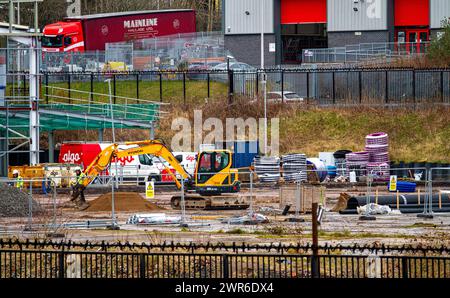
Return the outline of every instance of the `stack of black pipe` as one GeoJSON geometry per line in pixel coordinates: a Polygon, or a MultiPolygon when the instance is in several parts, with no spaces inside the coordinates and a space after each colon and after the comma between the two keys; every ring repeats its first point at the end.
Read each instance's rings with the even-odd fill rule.
{"type": "MultiPolygon", "coordinates": [[[[418,194],[405,195],[399,194],[399,208],[402,213],[422,213],[424,210],[424,205],[427,194],[420,194],[420,200],[418,194]]],[[[435,193],[432,197],[432,212],[450,212],[450,198],[449,194],[441,194],[441,208],[439,208],[439,195],[435,193]]],[[[342,214],[356,214],[357,208],[366,205],[366,196],[356,196],[349,199],[347,203],[347,209],[340,212],[342,214]]],[[[378,196],[377,203],[380,205],[388,205],[392,209],[397,209],[397,195],[384,195],[382,196],[378,196]]],[[[376,196],[370,196],[370,202],[375,204],[376,200],[376,196]]]]}

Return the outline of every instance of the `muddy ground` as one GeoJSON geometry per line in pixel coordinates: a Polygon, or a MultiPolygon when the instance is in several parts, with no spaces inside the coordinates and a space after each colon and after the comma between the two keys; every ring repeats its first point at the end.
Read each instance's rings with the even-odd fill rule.
{"type": "MultiPolygon", "coordinates": [[[[91,241],[126,241],[139,243],[148,242],[156,243],[165,241],[186,242],[241,242],[262,244],[271,243],[311,243],[311,214],[299,214],[306,222],[293,223],[284,221],[296,214],[286,216],[276,215],[268,215],[270,223],[255,225],[235,225],[221,223],[221,219],[247,214],[245,210],[208,211],[198,210],[186,210],[187,228],[176,225],[134,225],[126,224],[127,218],[139,212],[115,211],[121,230],[112,230],[104,228],[49,228],[55,219],[57,224],[111,219],[111,211],[95,212],[79,211],[75,209],[67,194],[59,194],[56,198],[56,216],[54,217],[53,200],[51,196],[39,195],[32,196],[47,210],[44,214],[34,214],[32,219],[33,229],[28,232],[26,228],[29,222],[27,217],[17,218],[0,218],[0,237],[39,238],[47,238],[55,236],[54,232],[62,235],[54,240],[91,241]]],[[[321,244],[330,243],[350,244],[355,243],[361,244],[382,243],[393,245],[403,244],[450,245],[450,213],[436,213],[433,219],[418,218],[416,214],[376,215],[376,221],[360,221],[358,215],[341,215],[335,212],[326,211],[319,229],[319,240],[321,244]]],[[[255,197],[253,204],[255,212],[261,207],[283,208],[285,203],[280,203],[279,191],[274,188],[263,188],[253,190],[255,197]]],[[[156,198],[150,201],[164,210],[145,211],[141,213],[157,212],[175,216],[181,214],[180,210],[171,210],[170,199],[177,192],[165,191],[156,193],[156,198]]],[[[339,193],[344,192],[357,195],[365,194],[363,189],[327,189],[325,205],[327,211],[335,205],[339,193]]],[[[88,202],[96,199],[99,195],[88,195],[88,202]]]]}

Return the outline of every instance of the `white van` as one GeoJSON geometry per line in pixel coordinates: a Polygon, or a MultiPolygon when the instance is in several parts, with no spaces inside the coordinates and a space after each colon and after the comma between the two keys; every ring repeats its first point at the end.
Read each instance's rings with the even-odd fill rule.
{"type": "MultiPolygon", "coordinates": [[[[193,176],[195,171],[196,162],[197,156],[197,152],[173,152],[173,154],[180,163],[187,173],[193,176]]],[[[173,169],[168,162],[161,158],[153,157],[152,159],[153,163],[159,170],[159,176],[149,177],[149,178],[157,182],[173,182],[172,176],[166,174],[166,167],[173,170],[173,169]]],[[[176,177],[181,180],[181,176],[176,172],[176,177]]]]}
{"type": "MultiPolygon", "coordinates": [[[[157,157],[150,155],[145,154],[137,156],[131,156],[118,159],[117,161],[113,160],[110,168],[106,175],[110,174],[115,175],[117,174],[121,182],[129,181],[134,183],[138,181],[142,183],[148,179],[152,179],[156,181],[164,181],[161,178],[161,171],[165,169],[157,157]]],[[[110,143],[71,142],[61,144],[59,159],[59,163],[69,163],[78,164],[85,168],[91,163],[100,152],[110,145],[110,143]]],[[[181,165],[185,168],[188,173],[192,175],[194,172],[196,160],[196,152],[173,152],[174,156],[181,161],[181,165]]],[[[123,150],[132,148],[137,146],[133,145],[129,146],[120,144],[119,148],[123,150]]],[[[95,181],[102,182],[101,178],[95,181]]]]}

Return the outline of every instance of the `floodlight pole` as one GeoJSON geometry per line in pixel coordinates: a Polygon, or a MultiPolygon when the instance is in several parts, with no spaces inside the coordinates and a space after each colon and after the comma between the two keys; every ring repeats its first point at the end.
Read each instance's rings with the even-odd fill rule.
{"type": "Polygon", "coordinates": [[[38,102],[38,87],[39,89],[38,80],[38,74],[39,70],[38,61],[37,37],[32,37],[32,43],[30,47],[30,65],[29,84],[30,106],[30,128],[29,126],[30,134],[30,165],[35,165],[39,163],[39,125],[38,102]]]}
{"type": "Polygon", "coordinates": [[[266,74],[264,70],[264,1],[261,5],[261,59],[261,63],[260,67],[263,72],[262,75],[263,94],[264,98],[264,155],[267,155],[268,150],[268,146],[267,125],[267,81],[266,74]]]}

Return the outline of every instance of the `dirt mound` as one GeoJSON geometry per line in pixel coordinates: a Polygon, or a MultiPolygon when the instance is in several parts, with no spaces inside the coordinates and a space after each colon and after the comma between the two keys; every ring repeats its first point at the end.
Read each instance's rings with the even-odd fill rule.
{"type": "MultiPolygon", "coordinates": [[[[146,211],[159,210],[164,209],[153,203],[147,202],[142,196],[137,193],[129,192],[115,192],[115,211],[146,211]]],[[[105,211],[111,211],[111,193],[107,193],[100,196],[89,203],[90,206],[84,211],[92,211],[96,212],[105,211]]]]}
{"type": "MultiPolygon", "coordinates": [[[[0,183],[0,217],[19,217],[28,216],[29,208],[29,195],[25,192],[13,187],[6,184],[0,183]]],[[[43,210],[38,203],[33,200],[32,202],[33,214],[37,214],[43,210]]]]}

